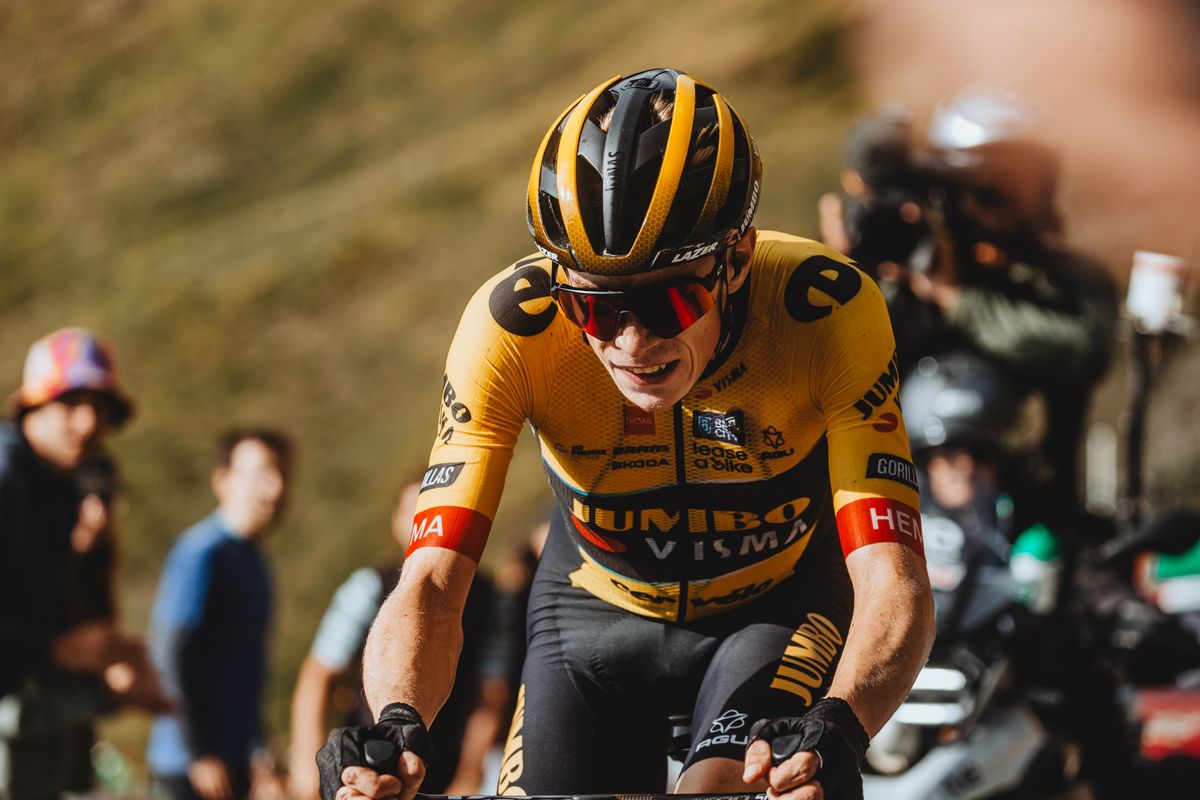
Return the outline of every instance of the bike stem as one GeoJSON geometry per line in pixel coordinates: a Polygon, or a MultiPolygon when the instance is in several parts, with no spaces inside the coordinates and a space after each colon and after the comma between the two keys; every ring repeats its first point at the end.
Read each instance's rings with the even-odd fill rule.
{"type": "Polygon", "coordinates": [[[1133,330],[1132,337],[1132,354],[1128,373],[1126,435],[1126,472],[1122,502],[1122,518],[1128,530],[1140,524],[1144,511],[1144,437],[1150,387],[1152,382],[1154,369],[1161,355],[1162,338],[1156,335],[1133,330]]]}

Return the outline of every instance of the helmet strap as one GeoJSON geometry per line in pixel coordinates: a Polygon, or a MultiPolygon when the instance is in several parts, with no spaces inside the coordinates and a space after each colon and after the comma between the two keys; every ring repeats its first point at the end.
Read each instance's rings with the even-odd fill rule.
{"type": "Polygon", "coordinates": [[[721,278],[724,289],[719,307],[720,319],[720,328],[718,340],[713,356],[704,371],[703,376],[707,376],[717,369],[736,344],[744,322],[745,310],[745,303],[735,302],[730,289],[730,276],[732,265],[731,259],[735,252],[732,245],[725,251],[726,266],[721,278]]]}

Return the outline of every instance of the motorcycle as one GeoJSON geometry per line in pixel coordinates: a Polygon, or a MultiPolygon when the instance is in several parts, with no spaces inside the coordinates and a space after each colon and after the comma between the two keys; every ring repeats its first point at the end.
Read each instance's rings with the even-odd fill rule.
{"type": "Polygon", "coordinates": [[[1051,613],[1060,594],[1061,553],[1054,553],[1054,537],[1043,527],[1024,528],[1010,489],[1015,484],[1008,436],[1019,418],[1022,398],[1010,377],[986,360],[968,353],[952,353],[922,360],[902,383],[902,398],[922,494],[922,523],[928,569],[935,598],[937,637],[929,662],[918,676],[908,697],[867,750],[864,784],[866,798],[971,798],[1011,793],[1022,798],[1062,793],[1080,781],[1080,746],[1051,723],[1062,716],[1063,692],[1051,682],[1039,683],[1039,660],[1055,666],[1063,660],[1046,644],[1061,640],[1062,615],[1051,613]]]}
{"type": "Polygon", "coordinates": [[[1160,514],[1145,526],[1111,541],[1097,553],[1097,558],[1130,576],[1128,587],[1136,591],[1161,617],[1126,610],[1115,615],[1120,621],[1112,627],[1114,648],[1123,653],[1118,665],[1125,677],[1130,738],[1135,748],[1138,783],[1158,797],[1183,797],[1200,785],[1200,511],[1180,507],[1160,514]]]}
{"type": "Polygon", "coordinates": [[[993,796],[1004,793],[1023,798],[1063,793],[1078,781],[1079,746],[1055,733],[1041,719],[1046,707],[1057,702],[1055,690],[1023,684],[1014,654],[1035,639],[1043,623],[1016,599],[1022,592],[1010,569],[1002,516],[967,514],[973,520],[990,517],[1001,525],[976,528],[974,540],[957,520],[932,508],[923,514],[925,541],[937,609],[937,642],[927,665],[918,676],[908,698],[870,744],[864,776],[865,798],[942,800],[993,796]]]}
{"type": "Polygon", "coordinates": [[[976,356],[961,353],[926,359],[904,380],[901,396],[922,490],[922,516],[928,568],[937,610],[937,644],[904,703],[867,751],[866,798],[1032,797],[1057,795],[1090,785],[1106,793],[1118,786],[1161,787],[1166,797],[1183,785],[1178,775],[1198,762],[1187,756],[1200,741],[1200,674],[1187,671],[1200,666],[1200,639],[1186,635],[1177,620],[1134,593],[1127,566],[1137,554],[1160,552],[1157,573],[1173,575],[1192,567],[1181,584],[1157,586],[1159,600],[1187,596],[1200,572],[1200,512],[1171,512],[1125,535],[1095,528],[1105,521],[1082,514],[1063,540],[1037,521],[1043,513],[1024,499],[1005,434],[1018,416],[1019,398],[1002,372],[976,356]]]}

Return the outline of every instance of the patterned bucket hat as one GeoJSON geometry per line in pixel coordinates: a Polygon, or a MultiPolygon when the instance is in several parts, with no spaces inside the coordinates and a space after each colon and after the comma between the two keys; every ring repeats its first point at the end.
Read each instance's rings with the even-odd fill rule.
{"type": "Polygon", "coordinates": [[[133,411],[133,400],[123,389],[118,380],[111,346],[92,331],[81,328],[64,328],[49,334],[36,341],[29,349],[24,366],[22,386],[8,397],[8,410],[14,417],[25,411],[52,401],[69,392],[79,390],[90,390],[105,393],[113,400],[113,424],[118,425],[127,420],[133,411]]]}

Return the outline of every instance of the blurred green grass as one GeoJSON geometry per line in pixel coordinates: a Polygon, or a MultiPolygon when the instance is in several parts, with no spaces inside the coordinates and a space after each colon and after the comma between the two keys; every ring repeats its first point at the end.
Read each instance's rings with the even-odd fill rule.
{"type": "MultiPolygon", "coordinates": [[[[813,235],[816,196],[835,184],[840,136],[862,101],[847,48],[856,22],[852,6],[834,1],[726,0],[708,3],[465,2],[406,4],[365,0],[276,2],[101,0],[85,3],[46,0],[0,6],[0,376],[13,388],[28,343],[53,328],[73,323],[94,327],[115,340],[122,374],[139,401],[139,416],[113,443],[129,484],[122,522],[124,609],[129,626],[144,630],[161,562],[176,535],[208,510],[211,442],[230,423],[267,422],[295,434],[301,459],[290,514],[270,542],[279,598],[268,709],[275,744],[285,744],[288,699],[296,669],[333,588],[354,568],[389,551],[388,513],[395,487],[423,467],[434,432],[445,350],[470,291],[486,277],[532,250],[522,214],[529,159],[548,122],[578,94],[610,75],[657,65],[683,66],[722,88],[754,130],[767,165],[759,225],[813,235]]],[[[485,565],[521,537],[550,500],[533,445],[525,440],[514,463],[485,565]]],[[[129,752],[139,755],[145,720],[123,715],[107,729],[129,752]]]]}

